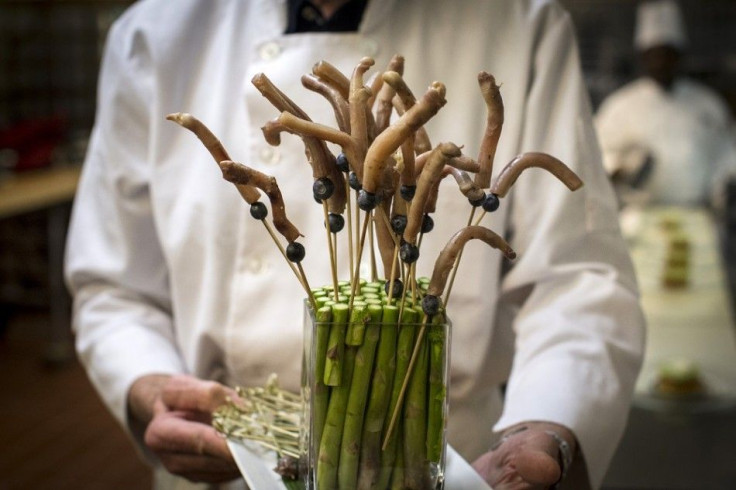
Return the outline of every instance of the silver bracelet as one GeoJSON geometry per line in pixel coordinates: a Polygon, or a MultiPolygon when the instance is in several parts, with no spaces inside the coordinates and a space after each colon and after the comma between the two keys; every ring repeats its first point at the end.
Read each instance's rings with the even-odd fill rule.
{"type": "Polygon", "coordinates": [[[561,459],[561,473],[560,482],[564,479],[573,461],[573,456],[571,448],[568,442],[556,432],[551,430],[545,430],[545,433],[551,436],[555,441],[557,443],[561,459]]]}
{"type": "Polygon", "coordinates": [[[492,451],[497,449],[507,440],[511,437],[519,433],[527,430],[529,428],[526,426],[520,426],[510,431],[502,436],[491,448],[492,451]]]}

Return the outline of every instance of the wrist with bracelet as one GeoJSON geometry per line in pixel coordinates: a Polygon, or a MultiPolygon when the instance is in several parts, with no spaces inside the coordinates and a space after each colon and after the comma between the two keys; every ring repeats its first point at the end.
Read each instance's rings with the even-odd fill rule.
{"type": "MultiPolygon", "coordinates": [[[[557,483],[551,489],[557,489],[561,481],[565,478],[570,467],[573,461],[573,452],[571,447],[567,440],[554,430],[549,429],[545,429],[544,433],[550,436],[554,440],[557,445],[559,454],[558,459],[561,471],[560,477],[557,483]]],[[[495,443],[491,449],[494,450],[501,446],[505,441],[514,436],[529,429],[529,427],[525,425],[514,428],[503,435],[500,440],[495,443]]]]}
{"type": "Polygon", "coordinates": [[[560,479],[552,488],[557,488],[560,482],[565,478],[573,460],[573,453],[569,443],[559,434],[552,430],[545,430],[545,433],[551,436],[557,444],[559,452],[559,459],[561,471],[560,479]]]}

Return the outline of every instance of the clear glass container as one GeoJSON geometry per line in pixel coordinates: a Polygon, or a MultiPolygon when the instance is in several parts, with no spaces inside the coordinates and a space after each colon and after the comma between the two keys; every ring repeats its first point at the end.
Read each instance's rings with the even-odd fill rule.
{"type": "Polygon", "coordinates": [[[318,307],[317,313],[305,301],[304,316],[304,347],[302,389],[304,408],[301,441],[301,472],[307,489],[442,489],[444,484],[451,323],[442,314],[424,322],[421,310],[405,306],[399,322],[399,307],[376,304],[333,305],[318,307]]]}

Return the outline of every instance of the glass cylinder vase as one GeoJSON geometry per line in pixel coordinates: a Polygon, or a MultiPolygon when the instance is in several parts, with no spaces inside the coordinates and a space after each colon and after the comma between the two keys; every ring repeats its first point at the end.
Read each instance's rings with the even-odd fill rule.
{"type": "Polygon", "coordinates": [[[303,473],[307,489],[443,489],[448,403],[450,324],[442,313],[427,319],[419,308],[388,304],[384,297],[341,302],[318,298],[314,308],[305,301],[303,380],[304,420],[301,444],[303,473]]]}

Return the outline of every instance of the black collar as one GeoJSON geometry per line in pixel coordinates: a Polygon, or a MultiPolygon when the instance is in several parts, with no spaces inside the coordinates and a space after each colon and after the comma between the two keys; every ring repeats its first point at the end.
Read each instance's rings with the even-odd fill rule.
{"type": "Polygon", "coordinates": [[[288,23],[285,34],[305,32],[354,32],[358,30],[368,0],[351,0],[338,9],[330,19],[324,19],[317,8],[309,0],[288,0],[287,6],[288,12],[288,23]]]}

